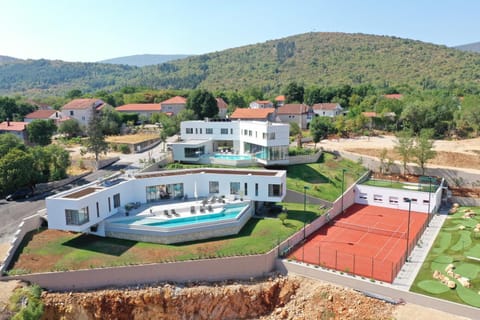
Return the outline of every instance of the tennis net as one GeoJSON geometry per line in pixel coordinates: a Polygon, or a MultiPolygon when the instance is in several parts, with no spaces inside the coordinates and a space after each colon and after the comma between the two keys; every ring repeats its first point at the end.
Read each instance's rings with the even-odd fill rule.
{"type": "Polygon", "coordinates": [[[406,232],[402,232],[383,229],[373,227],[357,225],[346,222],[338,221],[334,221],[333,225],[340,227],[354,230],[358,231],[362,231],[376,234],[390,237],[394,237],[404,239],[408,238],[407,237],[406,232]]]}

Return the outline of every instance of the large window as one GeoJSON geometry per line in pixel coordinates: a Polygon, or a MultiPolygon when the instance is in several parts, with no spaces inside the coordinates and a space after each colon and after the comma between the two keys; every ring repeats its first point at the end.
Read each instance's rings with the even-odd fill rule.
{"type": "Polygon", "coordinates": [[[210,194],[219,193],[219,182],[217,181],[209,181],[209,192],[210,194]]]}
{"type": "Polygon", "coordinates": [[[186,128],[186,134],[193,134],[193,128],[186,128]]]}
{"type": "Polygon", "coordinates": [[[189,147],[184,148],[185,156],[185,158],[197,158],[205,153],[205,148],[204,146],[200,146],[202,147],[188,148],[189,147]]]}
{"type": "Polygon", "coordinates": [[[69,225],[81,225],[86,223],[89,222],[89,212],[88,207],[85,207],[78,210],[65,209],[66,224],[69,225]]]}
{"type": "Polygon", "coordinates": [[[221,128],[221,129],[220,133],[223,134],[221,135],[228,134],[228,128],[221,128]]]}
{"type": "Polygon", "coordinates": [[[230,185],[230,194],[239,195],[240,191],[240,182],[231,182],[230,185]]]}
{"type": "Polygon", "coordinates": [[[146,196],[147,202],[151,202],[161,200],[175,198],[179,199],[184,197],[184,190],[183,183],[177,183],[175,184],[166,184],[151,186],[146,186],[146,196]]]}
{"type": "Polygon", "coordinates": [[[116,208],[120,207],[120,194],[118,193],[114,195],[113,198],[114,204],[114,208],[116,208]]]}
{"type": "Polygon", "coordinates": [[[206,128],[206,134],[213,134],[213,128],[206,128]]]}
{"type": "Polygon", "coordinates": [[[277,197],[281,196],[282,189],[282,185],[280,184],[269,184],[269,193],[268,191],[269,197],[277,197]]]}

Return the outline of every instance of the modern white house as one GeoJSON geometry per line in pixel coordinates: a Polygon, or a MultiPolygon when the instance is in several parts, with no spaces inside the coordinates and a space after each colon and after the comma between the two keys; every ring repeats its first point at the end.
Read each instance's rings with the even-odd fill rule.
{"type": "Polygon", "coordinates": [[[239,166],[244,165],[251,165],[257,163],[263,165],[283,165],[288,164],[289,124],[277,123],[265,121],[248,121],[224,119],[211,119],[203,121],[185,121],[181,123],[181,141],[171,144],[174,161],[193,163],[213,163],[239,166]]]}
{"type": "Polygon", "coordinates": [[[61,109],[61,118],[65,119],[72,118],[77,120],[82,126],[87,126],[92,116],[93,112],[99,110],[106,105],[102,100],[98,99],[75,99],[64,105],[61,109]]]}
{"type": "Polygon", "coordinates": [[[151,172],[130,176],[120,174],[48,197],[46,200],[48,227],[54,229],[136,240],[166,243],[180,242],[237,233],[254,213],[256,208],[261,207],[266,202],[281,202],[286,194],[286,172],[281,170],[251,170],[202,168],[151,172]],[[231,210],[235,211],[231,217],[226,214],[231,210]]]}
{"type": "Polygon", "coordinates": [[[341,115],[343,111],[343,109],[340,104],[336,103],[317,103],[312,106],[312,109],[315,116],[331,117],[335,117],[341,115]]]}

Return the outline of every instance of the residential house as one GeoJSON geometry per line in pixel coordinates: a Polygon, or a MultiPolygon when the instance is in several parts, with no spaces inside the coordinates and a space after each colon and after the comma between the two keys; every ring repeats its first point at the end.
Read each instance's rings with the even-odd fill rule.
{"type": "Polygon", "coordinates": [[[342,114],[343,110],[343,109],[340,104],[336,103],[317,103],[312,106],[312,109],[315,116],[334,117],[335,117],[342,114]]]}
{"type": "MultiPolygon", "coordinates": [[[[196,163],[214,163],[219,158],[230,160],[251,160],[249,164],[259,163],[263,165],[288,164],[289,128],[291,127],[287,124],[277,123],[266,121],[233,121],[229,119],[210,119],[203,121],[199,120],[195,121],[183,121],[181,124],[181,141],[171,144],[174,161],[178,161],[196,163]]],[[[233,165],[238,165],[235,161],[233,165]]]]}
{"type": "Polygon", "coordinates": [[[250,103],[249,107],[252,109],[270,108],[274,107],[273,103],[271,101],[267,100],[258,100],[250,103]]]}
{"type": "Polygon", "coordinates": [[[139,115],[140,116],[146,116],[144,117],[150,118],[153,114],[161,112],[161,108],[160,104],[156,103],[152,103],[154,104],[128,104],[120,106],[115,108],[115,110],[121,113],[134,113],[139,115]]]}
{"type": "Polygon", "coordinates": [[[0,124],[0,134],[9,133],[10,133],[16,136],[21,139],[24,143],[28,144],[28,137],[27,128],[28,122],[20,122],[10,121],[8,120],[1,123],[0,124]]]}
{"type": "Polygon", "coordinates": [[[169,115],[177,115],[178,113],[186,108],[187,100],[187,99],[181,96],[176,96],[161,102],[160,103],[161,111],[169,115]]]}
{"type": "Polygon", "coordinates": [[[24,118],[24,122],[28,122],[29,123],[35,120],[52,120],[56,123],[60,122],[62,118],[61,117],[61,112],[56,110],[48,109],[40,109],[42,110],[37,110],[31,113],[27,114],[24,118]]]}
{"type": "Polygon", "coordinates": [[[284,106],[278,107],[276,111],[278,120],[283,123],[293,123],[291,122],[297,123],[302,130],[307,129],[309,120],[309,106],[302,104],[285,104],[284,106]]]}
{"type": "Polygon", "coordinates": [[[219,110],[218,115],[219,118],[226,118],[227,114],[228,105],[221,97],[217,97],[219,98],[216,98],[218,110],[219,110]]]}
{"type": "Polygon", "coordinates": [[[269,121],[273,122],[276,121],[276,112],[275,108],[250,109],[248,108],[238,108],[228,117],[233,120],[248,120],[265,121],[269,121]]]}
{"type": "Polygon", "coordinates": [[[122,176],[118,175],[55,194],[46,198],[46,205],[49,229],[89,233],[97,235],[164,243],[170,243],[182,241],[189,241],[218,236],[232,234],[231,228],[239,231],[254,213],[254,209],[266,202],[281,202],[286,194],[286,170],[261,170],[200,168],[139,173],[134,176],[122,176]],[[202,220],[201,225],[192,220],[191,206],[194,210],[199,210],[201,202],[194,199],[205,198],[218,199],[213,206],[216,213],[228,208],[246,208],[235,217],[225,217],[221,222],[218,218],[213,221],[202,220]],[[129,218],[127,208],[133,204],[144,204],[134,216],[129,218]],[[164,223],[170,220],[184,222],[172,228],[164,223]],[[189,237],[194,231],[197,239],[189,237]],[[171,217],[170,212],[174,212],[178,215],[171,217]],[[154,226],[151,221],[159,223],[154,226]],[[182,216],[178,221],[177,216],[182,216]],[[239,224],[238,228],[233,228],[239,224]]]}
{"type": "Polygon", "coordinates": [[[94,111],[101,110],[106,104],[102,100],[98,99],[75,99],[64,105],[61,109],[61,118],[71,118],[75,119],[83,126],[87,126],[91,118],[94,111]]]}
{"type": "Polygon", "coordinates": [[[279,107],[285,105],[286,100],[285,95],[280,95],[278,96],[274,99],[275,103],[276,106],[279,107]]]}

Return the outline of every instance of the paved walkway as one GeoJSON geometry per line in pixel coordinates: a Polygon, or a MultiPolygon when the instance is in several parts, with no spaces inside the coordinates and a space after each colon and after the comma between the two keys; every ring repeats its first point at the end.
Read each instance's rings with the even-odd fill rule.
{"type": "Polygon", "coordinates": [[[424,232],[418,243],[415,247],[407,261],[403,266],[391,286],[400,290],[408,291],[415,279],[430,249],[433,245],[433,243],[437,236],[448,214],[445,210],[440,213],[434,215],[429,225],[424,232]]]}

